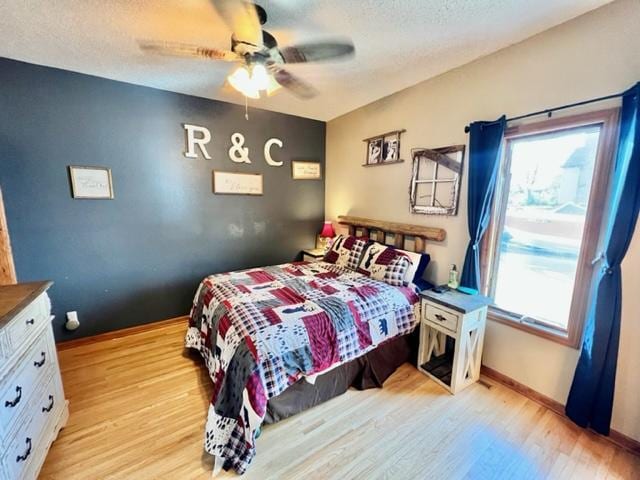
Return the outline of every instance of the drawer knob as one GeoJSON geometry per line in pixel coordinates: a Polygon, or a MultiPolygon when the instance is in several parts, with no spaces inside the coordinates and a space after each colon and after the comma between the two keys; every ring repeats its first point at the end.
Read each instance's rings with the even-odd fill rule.
{"type": "Polygon", "coordinates": [[[42,352],[41,353],[41,360],[39,361],[34,361],[34,366],[38,368],[42,367],[45,363],[46,359],[46,355],[44,351],[42,352]]]}
{"type": "Polygon", "coordinates": [[[10,400],[5,401],[5,408],[12,408],[16,406],[20,401],[21,400],[22,390],[21,386],[16,386],[16,394],[17,394],[13,401],[8,401],[10,400]]]}
{"type": "Polygon", "coordinates": [[[34,325],[35,321],[35,319],[33,318],[26,320],[26,324],[29,325],[34,325]]]}
{"type": "Polygon", "coordinates": [[[48,407],[42,407],[42,412],[50,412],[52,409],[54,405],[54,399],[53,395],[49,395],[48,397],[50,402],[48,407]]]}
{"type": "Polygon", "coordinates": [[[435,314],[435,318],[439,321],[441,322],[445,322],[447,320],[446,317],[443,316],[439,314],[435,314]]]}
{"type": "Polygon", "coordinates": [[[25,441],[27,448],[24,454],[22,455],[18,455],[16,458],[16,462],[18,463],[22,461],[26,461],[26,460],[29,456],[31,452],[32,446],[32,442],[31,438],[27,437],[25,441]]]}

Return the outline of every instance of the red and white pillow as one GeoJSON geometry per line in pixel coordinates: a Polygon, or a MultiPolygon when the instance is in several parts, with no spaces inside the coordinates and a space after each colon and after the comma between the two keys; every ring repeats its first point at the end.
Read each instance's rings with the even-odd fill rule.
{"type": "Polygon", "coordinates": [[[375,279],[394,286],[401,286],[406,285],[407,272],[413,267],[412,262],[408,255],[402,251],[394,248],[383,245],[377,242],[368,243],[362,254],[356,271],[375,279]]]}
{"type": "Polygon", "coordinates": [[[325,255],[324,261],[330,263],[353,270],[357,270],[359,260],[364,249],[367,244],[368,240],[347,235],[338,235],[333,241],[329,250],[325,255]]]}

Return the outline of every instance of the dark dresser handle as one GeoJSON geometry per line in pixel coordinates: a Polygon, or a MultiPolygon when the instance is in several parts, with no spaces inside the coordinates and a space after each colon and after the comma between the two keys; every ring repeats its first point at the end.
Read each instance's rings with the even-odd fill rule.
{"type": "Polygon", "coordinates": [[[12,408],[16,406],[20,401],[21,400],[22,390],[21,386],[16,386],[16,392],[17,396],[12,401],[6,400],[5,403],[5,407],[12,408]]]}
{"type": "Polygon", "coordinates": [[[49,397],[50,403],[48,407],[42,407],[42,412],[50,412],[54,405],[54,397],[51,395],[49,395],[49,397]]]}
{"type": "Polygon", "coordinates": [[[439,314],[435,314],[436,319],[441,322],[445,322],[446,320],[447,319],[443,316],[439,314]]]}
{"type": "Polygon", "coordinates": [[[26,320],[26,324],[29,325],[34,325],[35,321],[35,320],[36,319],[32,318],[28,320],[26,320]]]}
{"type": "Polygon", "coordinates": [[[39,368],[43,366],[45,362],[46,358],[46,355],[44,351],[40,353],[42,358],[40,361],[34,361],[34,366],[39,368]]]}
{"type": "Polygon", "coordinates": [[[18,455],[16,458],[16,462],[18,463],[22,461],[26,461],[26,460],[29,456],[31,452],[32,446],[32,442],[31,438],[27,437],[26,440],[27,449],[23,455],[18,455]]]}

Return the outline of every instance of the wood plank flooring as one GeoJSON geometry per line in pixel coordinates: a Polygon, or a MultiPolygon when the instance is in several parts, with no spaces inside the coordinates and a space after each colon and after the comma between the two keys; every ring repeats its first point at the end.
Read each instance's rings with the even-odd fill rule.
{"type": "MultiPolygon", "coordinates": [[[[640,458],[591,433],[579,429],[564,418],[501,385],[485,379],[490,388],[478,383],[453,397],[407,364],[400,368],[387,382],[384,389],[351,392],[278,424],[265,427],[257,445],[257,456],[244,478],[249,479],[491,479],[539,479],[627,479],[640,478],[640,458]]],[[[41,479],[210,479],[213,463],[203,450],[203,430],[212,385],[199,358],[183,350],[184,322],[176,322],[127,336],[71,347],[59,352],[63,380],[71,411],[69,423],[52,447],[41,474],[41,479]]],[[[224,471],[220,478],[240,478],[224,471]]]]}

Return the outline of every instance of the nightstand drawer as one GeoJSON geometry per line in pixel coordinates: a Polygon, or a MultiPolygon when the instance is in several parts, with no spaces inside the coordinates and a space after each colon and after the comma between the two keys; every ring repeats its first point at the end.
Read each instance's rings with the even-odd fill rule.
{"type": "Polygon", "coordinates": [[[307,249],[302,251],[302,260],[306,262],[317,262],[322,261],[324,257],[324,253],[325,253],[323,249],[307,249]]]}
{"type": "Polygon", "coordinates": [[[453,332],[457,331],[459,316],[448,311],[436,307],[430,303],[426,303],[424,317],[428,321],[453,332]]]}

